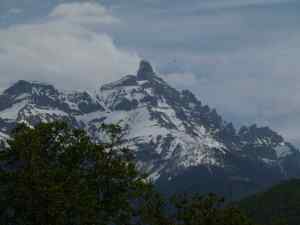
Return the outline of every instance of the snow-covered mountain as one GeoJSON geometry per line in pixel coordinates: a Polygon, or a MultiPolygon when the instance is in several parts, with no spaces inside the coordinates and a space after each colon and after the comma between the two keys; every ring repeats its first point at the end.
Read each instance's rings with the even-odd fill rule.
{"type": "Polygon", "coordinates": [[[129,75],[116,82],[104,85],[94,92],[67,92],[61,91],[50,85],[36,82],[19,81],[4,91],[0,96],[0,139],[6,139],[17,122],[24,122],[32,125],[42,122],[48,122],[56,120],[64,120],[76,127],[84,128],[96,142],[101,136],[101,124],[106,123],[120,123],[126,130],[126,137],[128,145],[135,151],[140,169],[149,173],[152,180],[164,191],[213,191],[225,194],[232,191],[243,194],[254,191],[287,178],[300,176],[300,155],[299,151],[275,132],[267,127],[260,128],[255,125],[248,127],[243,127],[237,132],[231,123],[227,123],[215,110],[204,104],[189,91],[179,91],[169,86],[165,81],[155,74],[150,64],[143,60],[136,75],[129,75]]]}

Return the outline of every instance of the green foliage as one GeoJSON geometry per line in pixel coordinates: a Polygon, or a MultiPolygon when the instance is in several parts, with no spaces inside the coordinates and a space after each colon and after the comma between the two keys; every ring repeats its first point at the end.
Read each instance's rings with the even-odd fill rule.
{"type": "Polygon", "coordinates": [[[273,187],[265,192],[254,195],[243,200],[238,204],[241,209],[249,216],[259,223],[263,224],[282,225],[300,225],[300,180],[295,179],[280,184],[273,187]]]}
{"type": "Polygon", "coordinates": [[[196,195],[189,197],[185,195],[177,197],[172,201],[176,209],[174,217],[177,224],[192,225],[242,225],[253,225],[237,208],[229,207],[224,207],[224,199],[220,198],[213,194],[210,194],[206,196],[196,195]]]}
{"type": "Polygon", "coordinates": [[[120,129],[117,125],[102,126],[109,138],[107,143],[93,144],[84,131],[70,128],[64,123],[58,123],[42,124],[33,129],[23,125],[18,126],[13,134],[13,138],[9,143],[9,147],[2,152],[0,158],[1,163],[0,180],[0,208],[1,224],[51,225],[68,224],[130,224],[136,209],[132,203],[136,199],[141,198],[147,188],[150,189],[150,185],[146,184],[143,177],[137,171],[132,161],[132,156],[128,149],[121,147],[118,143],[120,129]]]}
{"type": "Polygon", "coordinates": [[[234,207],[225,207],[224,203],[224,199],[218,197],[212,194],[203,196],[197,194],[192,196],[184,195],[177,195],[171,198],[168,204],[161,197],[156,195],[152,196],[150,201],[147,202],[145,211],[144,212],[146,216],[143,219],[144,224],[151,225],[254,225],[240,210],[234,207]]]}
{"type": "Polygon", "coordinates": [[[235,207],[225,207],[223,199],[211,194],[207,196],[195,195],[191,196],[185,195],[176,195],[168,202],[158,193],[154,189],[152,185],[146,182],[146,177],[138,172],[133,161],[133,155],[129,149],[124,147],[122,140],[123,132],[119,125],[102,125],[104,143],[93,143],[84,131],[70,128],[66,123],[55,122],[48,124],[40,124],[33,129],[24,125],[18,126],[12,134],[12,138],[8,143],[8,147],[3,146],[4,150],[0,152],[0,224],[9,225],[122,225],[254,225],[235,207]]]}

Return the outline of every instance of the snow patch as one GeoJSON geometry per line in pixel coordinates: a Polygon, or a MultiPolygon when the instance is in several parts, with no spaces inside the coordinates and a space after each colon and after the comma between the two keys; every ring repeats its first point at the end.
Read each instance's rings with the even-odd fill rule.
{"type": "Polygon", "coordinates": [[[6,109],[2,111],[0,111],[0,118],[4,119],[13,120],[17,120],[19,112],[25,107],[28,102],[24,100],[25,101],[20,102],[15,104],[9,108],[6,109]]]}
{"type": "Polygon", "coordinates": [[[283,158],[291,154],[292,152],[289,146],[288,146],[283,142],[284,143],[280,143],[275,149],[276,154],[278,158],[283,158]]]}

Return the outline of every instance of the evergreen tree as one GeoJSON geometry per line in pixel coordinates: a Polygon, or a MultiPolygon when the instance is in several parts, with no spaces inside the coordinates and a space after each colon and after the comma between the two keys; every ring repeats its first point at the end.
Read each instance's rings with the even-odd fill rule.
{"type": "Polygon", "coordinates": [[[132,225],[254,225],[237,208],[225,206],[223,199],[213,195],[202,196],[197,194],[192,196],[184,195],[177,195],[167,202],[161,195],[155,191],[153,186],[146,181],[146,176],[138,172],[134,163],[133,155],[122,141],[123,133],[121,127],[117,125],[103,125],[103,143],[93,143],[83,130],[69,128],[67,124],[59,122],[46,124],[40,124],[34,128],[22,124],[17,127],[7,145],[3,145],[0,154],[0,224],[9,225],[132,225]]]}
{"type": "Polygon", "coordinates": [[[141,198],[148,185],[145,181],[144,177],[137,172],[129,150],[119,145],[120,127],[115,125],[103,126],[103,131],[107,133],[108,142],[97,144],[93,143],[83,130],[72,129],[64,123],[57,122],[49,124],[40,124],[33,129],[24,125],[18,126],[14,132],[7,148],[1,152],[0,191],[0,216],[2,224],[50,225],[79,224],[130,224],[134,219],[136,208],[133,200],[141,198]]]}
{"type": "Polygon", "coordinates": [[[174,205],[175,209],[175,215],[172,217],[176,219],[174,224],[195,225],[253,225],[248,218],[245,217],[238,208],[229,207],[225,207],[223,198],[220,198],[213,194],[211,194],[204,196],[196,194],[191,196],[183,195],[175,196],[172,201],[174,205]]]}

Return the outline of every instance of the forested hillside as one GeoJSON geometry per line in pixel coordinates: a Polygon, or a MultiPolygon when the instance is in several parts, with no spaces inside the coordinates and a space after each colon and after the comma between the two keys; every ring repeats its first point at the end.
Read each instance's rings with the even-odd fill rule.
{"type": "Polygon", "coordinates": [[[257,222],[264,224],[270,224],[271,222],[280,221],[284,224],[291,225],[300,225],[300,179],[294,179],[280,184],[272,188],[265,192],[256,194],[241,201],[239,205],[247,214],[257,222]]]}

